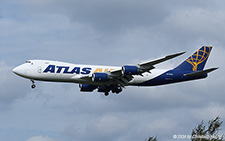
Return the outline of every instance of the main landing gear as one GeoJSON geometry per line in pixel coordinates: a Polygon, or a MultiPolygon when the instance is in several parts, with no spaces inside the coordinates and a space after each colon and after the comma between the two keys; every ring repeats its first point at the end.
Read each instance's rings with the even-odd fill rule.
{"type": "Polygon", "coordinates": [[[33,83],[35,83],[34,80],[31,80],[32,83],[31,88],[33,89],[37,86],[33,83]]]}
{"type": "Polygon", "coordinates": [[[109,94],[109,92],[105,92],[105,96],[108,96],[109,94]]]}

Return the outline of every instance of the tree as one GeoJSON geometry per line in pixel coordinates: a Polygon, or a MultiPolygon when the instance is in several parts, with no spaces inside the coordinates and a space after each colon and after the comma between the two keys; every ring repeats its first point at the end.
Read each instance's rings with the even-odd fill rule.
{"type": "Polygon", "coordinates": [[[157,141],[157,137],[149,137],[148,140],[145,141],[157,141]]]}
{"type": "MultiPolygon", "coordinates": [[[[218,134],[221,129],[220,128],[223,122],[224,121],[220,121],[220,117],[219,116],[217,117],[213,120],[209,120],[208,122],[208,126],[204,125],[204,120],[202,120],[200,124],[192,130],[192,136],[191,141],[223,141],[224,139],[223,140],[224,135],[220,135],[218,134]]],[[[149,137],[147,141],[157,141],[157,136],[155,137],[149,137]]]]}
{"type": "Polygon", "coordinates": [[[208,126],[207,128],[205,124],[204,126],[204,120],[202,120],[200,124],[192,130],[192,139],[190,140],[195,141],[223,141],[223,136],[225,135],[218,135],[218,132],[221,130],[220,127],[221,126],[223,122],[219,120],[221,119],[220,118],[219,116],[217,117],[213,120],[209,120],[208,122],[208,126]]]}

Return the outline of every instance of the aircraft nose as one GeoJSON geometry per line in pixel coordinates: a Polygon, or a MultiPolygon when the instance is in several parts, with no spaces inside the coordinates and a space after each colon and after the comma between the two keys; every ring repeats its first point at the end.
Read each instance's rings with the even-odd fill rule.
{"type": "Polygon", "coordinates": [[[19,67],[16,67],[12,70],[15,74],[20,75],[20,76],[24,74],[24,70],[21,66],[17,66],[19,67]]]}

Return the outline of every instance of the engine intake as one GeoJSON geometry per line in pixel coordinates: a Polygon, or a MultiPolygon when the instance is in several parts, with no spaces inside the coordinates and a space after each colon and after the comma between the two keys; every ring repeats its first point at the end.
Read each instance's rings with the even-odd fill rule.
{"type": "Polygon", "coordinates": [[[123,75],[137,75],[139,72],[139,68],[136,66],[124,66],[123,65],[122,70],[123,75]]]}
{"type": "Polygon", "coordinates": [[[93,85],[84,84],[79,84],[80,90],[80,91],[85,92],[91,92],[97,88],[97,86],[93,85]]]}
{"type": "Polygon", "coordinates": [[[96,73],[92,74],[92,81],[97,82],[104,82],[108,81],[109,77],[107,73],[96,73]]]}

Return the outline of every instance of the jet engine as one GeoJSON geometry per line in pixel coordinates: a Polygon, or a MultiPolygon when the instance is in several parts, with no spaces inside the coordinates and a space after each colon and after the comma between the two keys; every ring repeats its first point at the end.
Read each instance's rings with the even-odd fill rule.
{"type": "Polygon", "coordinates": [[[80,90],[80,91],[85,92],[91,92],[97,88],[97,86],[93,85],[84,84],[79,84],[80,90]]]}
{"type": "Polygon", "coordinates": [[[97,82],[104,82],[108,81],[109,77],[107,73],[96,73],[92,74],[92,81],[97,82]]]}
{"type": "Polygon", "coordinates": [[[125,75],[138,75],[140,71],[138,67],[136,66],[123,66],[122,69],[122,74],[125,75]]]}

